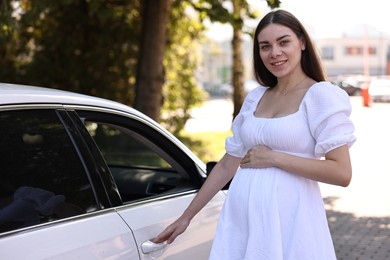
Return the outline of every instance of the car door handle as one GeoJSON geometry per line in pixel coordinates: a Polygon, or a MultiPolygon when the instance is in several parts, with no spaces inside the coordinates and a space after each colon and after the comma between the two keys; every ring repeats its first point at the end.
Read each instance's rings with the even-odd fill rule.
{"type": "Polygon", "coordinates": [[[148,254],[162,249],[166,247],[167,245],[167,243],[155,243],[149,240],[142,243],[141,248],[141,249],[144,254],[148,254]]]}

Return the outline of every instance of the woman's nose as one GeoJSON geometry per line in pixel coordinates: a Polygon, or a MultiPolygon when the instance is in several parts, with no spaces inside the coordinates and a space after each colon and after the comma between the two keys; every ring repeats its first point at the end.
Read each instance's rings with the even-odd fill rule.
{"type": "Polygon", "coordinates": [[[282,51],[281,50],[279,47],[273,47],[272,49],[271,56],[273,57],[277,57],[277,56],[281,55],[282,51]]]}

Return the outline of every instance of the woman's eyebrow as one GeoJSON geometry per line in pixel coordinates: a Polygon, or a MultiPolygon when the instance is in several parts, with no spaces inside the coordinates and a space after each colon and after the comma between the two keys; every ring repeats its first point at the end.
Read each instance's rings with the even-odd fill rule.
{"type": "MultiPolygon", "coordinates": [[[[281,36],[276,39],[278,41],[279,41],[285,38],[290,37],[291,37],[291,36],[287,34],[282,36],[281,36]]],[[[266,41],[259,41],[258,44],[267,44],[270,42],[266,41]]]]}
{"type": "Polygon", "coordinates": [[[288,35],[284,35],[278,38],[277,37],[277,41],[279,41],[285,38],[290,37],[291,37],[291,36],[287,34],[288,35]]]}

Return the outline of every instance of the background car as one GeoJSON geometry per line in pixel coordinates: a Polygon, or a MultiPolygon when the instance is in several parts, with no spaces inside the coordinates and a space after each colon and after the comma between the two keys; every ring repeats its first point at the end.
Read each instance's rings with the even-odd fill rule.
{"type": "Polygon", "coordinates": [[[187,231],[172,244],[155,244],[150,241],[175,219],[179,217],[196,194],[206,178],[206,166],[191,151],[160,125],[134,109],[112,101],[58,90],[18,85],[0,84],[0,254],[2,260],[29,259],[207,259],[221,208],[226,196],[225,191],[220,191],[193,220],[187,231]]]}
{"type": "Polygon", "coordinates": [[[376,78],[371,81],[369,87],[369,93],[370,97],[373,102],[390,102],[390,78],[376,78]]]}
{"type": "Polygon", "coordinates": [[[361,94],[361,91],[364,86],[365,82],[369,82],[369,78],[365,77],[367,76],[356,74],[358,75],[340,75],[336,77],[330,77],[329,80],[330,81],[334,84],[338,86],[345,91],[346,91],[349,96],[356,96],[361,94]]]}

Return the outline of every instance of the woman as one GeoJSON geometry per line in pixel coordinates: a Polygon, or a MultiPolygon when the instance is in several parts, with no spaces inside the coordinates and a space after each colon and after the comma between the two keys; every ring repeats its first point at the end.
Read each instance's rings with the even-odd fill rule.
{"type": "Polygon", "coordinates": [[[254,68],[257,80],[266,87],[260,86],[249,93],[246,98],[239,114],[232,124],[233,136],[226,139],[226,153],[218,163],[197,195],[181,217],[163,231],[154,241],[159,242],[166,241],[170,243],[187,228],[191,220],[201,209],[229,180],[233,178],[219,221],[217,231],[209,259],[271,259],[328,260],[336,258],[318,182],[348,187],[352,175],[349,148],[355,141],[353,124],[349,119],[351,108],[348,95],[338,87],[326,82],[318,56],[306,31],[300,22],[288,11],[278,10],[269,13],[260,21],[255,32],[254,51],[254,68]]]}

